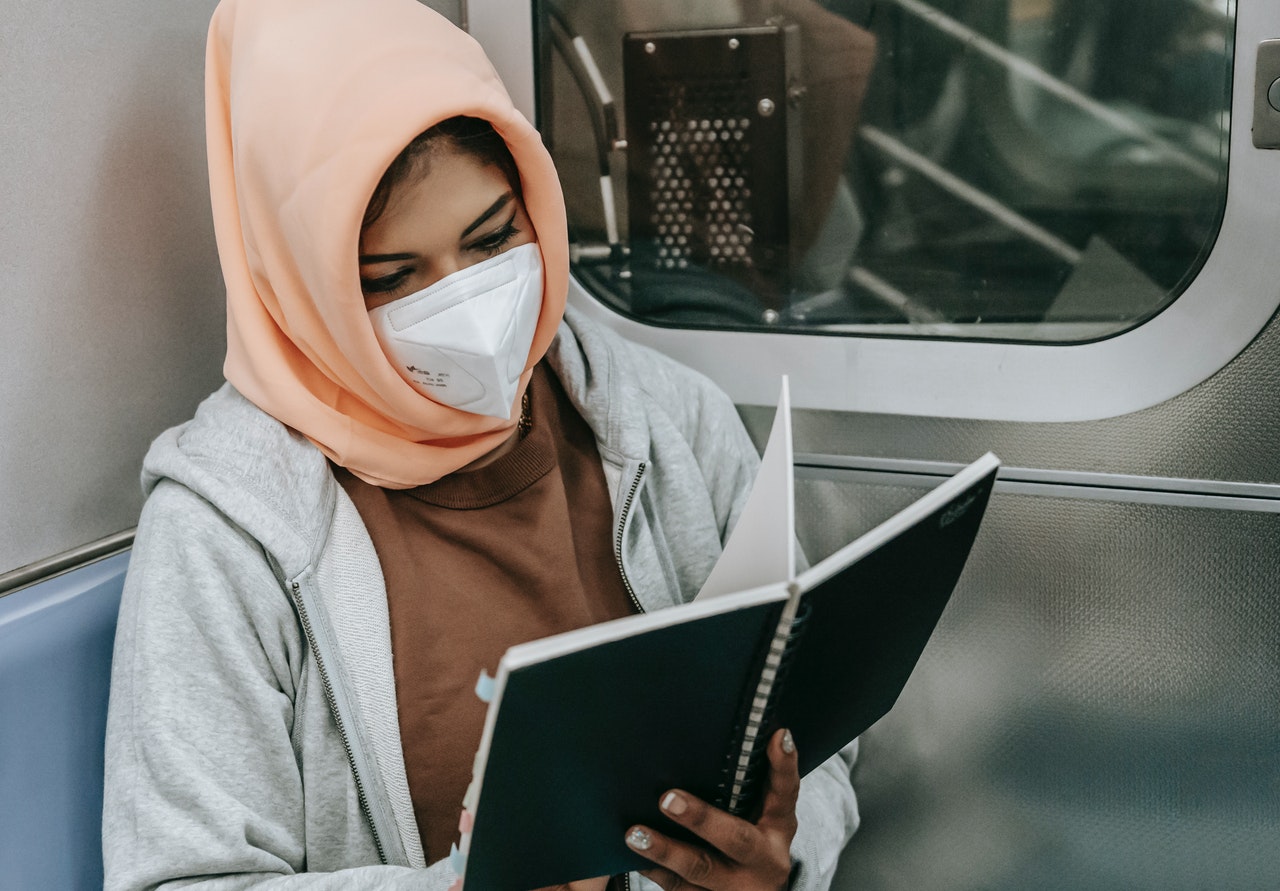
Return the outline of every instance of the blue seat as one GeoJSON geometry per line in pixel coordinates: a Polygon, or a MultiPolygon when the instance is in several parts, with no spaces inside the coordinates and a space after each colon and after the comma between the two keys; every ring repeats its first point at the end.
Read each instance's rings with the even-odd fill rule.
{"type": "Polygon", "coordinates": [[[128,555],[122,553],[0,598],[0,885],[7,889],[101,889],[103,880],[100,843],[103,771],[103,748],[113,639],[128,555]]]}

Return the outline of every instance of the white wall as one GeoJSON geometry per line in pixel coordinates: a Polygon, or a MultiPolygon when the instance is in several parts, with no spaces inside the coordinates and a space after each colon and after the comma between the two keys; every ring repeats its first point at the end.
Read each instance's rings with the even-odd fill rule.
{"type": "Polygon", "coordinates": [[[0,64],[0,341],[0,574],[134,525],[141,501],[137,479],[142,454],[153,435],[190,414],[199,398],[218,384],[224,343],[223,295],[210,222],[203,147],[202,78],[204,39],[214,0],[160,3],[144,0],[68,5],[1,0],[5,19],[0,64]]]}

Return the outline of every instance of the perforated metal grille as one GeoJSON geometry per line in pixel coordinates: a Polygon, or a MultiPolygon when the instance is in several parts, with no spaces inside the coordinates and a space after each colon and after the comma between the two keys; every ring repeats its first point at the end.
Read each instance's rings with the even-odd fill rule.
{"type": "Polygon", "coordinates": [[[662,292],[671,289],[673,274],[686,286],[692,279],[717,288],[729,280],[746,287],[746,302],[777,308],[785,302],[790,272],[790,198],[797,160],[790,149],[799,112],[788,104],[788,73],[794,35],[785,29],[765,26],[738,30],[632,34],[624,41],[625,111],[628,145],[628,213],[631,268],[635,275],[632,305],[662,303],[662,292]]]}
{"type": "Polygon", "coordinates": [[[747,160],[751,147],[750,97],[743,79],[725,79],[718,82],[691,84],[668,81],[664,83],[665,103],[671,109],[665,119],[650,121],[649,169],[650,221],[656,231],[654,261],[659,268],[685,269],[691,260],[719,269],[753,266],[754,223],[747,160]]]}

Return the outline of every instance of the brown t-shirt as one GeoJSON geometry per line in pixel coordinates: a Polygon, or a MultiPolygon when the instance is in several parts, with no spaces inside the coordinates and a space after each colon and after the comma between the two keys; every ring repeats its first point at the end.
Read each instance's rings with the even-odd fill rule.
{"type": "Polygon", "coordinates": [[[493,673],[502,654],[512,645],[633,613],[613,551],[613,512],[593,433],[570,402],[555,376],[539,363],[529,386],[532,428],[511,451],[482,468],[453,474],[431,484],[408,490],[384,489],[364,482],[338,467],[334,472],[368,528],[386,580],[396,693],[409,787],[428,862],[446,856],[458,836],[458,819],[487,709],[473,691],[481,668],[493,673]]]}

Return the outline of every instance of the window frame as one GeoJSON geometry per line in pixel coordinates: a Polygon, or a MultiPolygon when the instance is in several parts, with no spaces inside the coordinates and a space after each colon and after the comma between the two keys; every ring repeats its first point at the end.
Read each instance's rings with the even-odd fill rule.
{"type": "MultiPolygon", "coordinates": [[[[1280,309],[1280,282],[1263,261],[1274,252],[1280,206],[1280,152],[1253,148],[1251,137],[1257,44],[1276,35],[1276,24],[1263,2],[1243,2],[1237,8],[1226,202],[1218,237],[1199,272],[1181,295],[1148,321],[1105,339],[1078,344],[1022,343],[781,331],[761,332],[660,327],[625,317],[599,301],[573,276],[568,297],[574,306],[630,339],[661,351],[710,376],[739,404],[773,405],[779,375],[790,374],[793,403],[796,408],[1009,421],[1058,422],[1093,420],[1135,412],[1183,393],[1222,369],[1250,343],[1280,309]]],[[[535,120],[533,5],[522,0],[468,0],[468,27],[490,56],[521,111],[535,120]]]]}

